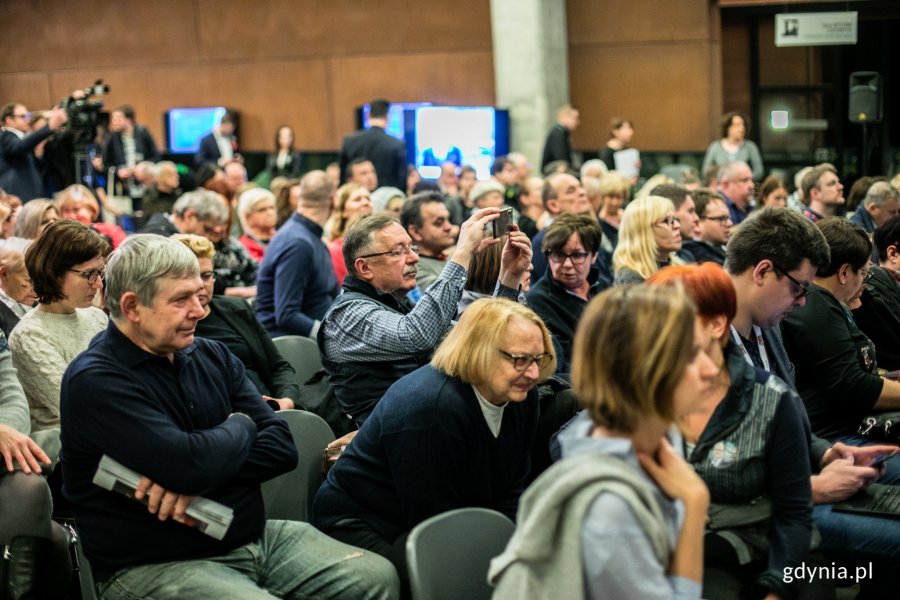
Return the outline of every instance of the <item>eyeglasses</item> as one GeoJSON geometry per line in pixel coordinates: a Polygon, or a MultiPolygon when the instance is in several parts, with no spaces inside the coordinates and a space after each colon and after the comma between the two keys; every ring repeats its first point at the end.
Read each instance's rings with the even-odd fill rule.
{"type": "Polygon", "coordinates": [[[871,265],[867,267],[861,269],[857,272],[862,276],[863,283],[867,283],[871,279],[874,274],[873,268],[871,265]]]}
{"type": "Polygon", "coordinates": [[[673,215],[669,215],[655,222],[654,225],[666,225],[671,228],[680,227],[680,220],[677,216],[673,215]]]}
{"type": "Polygon", "coordinates": [[[368,258],[389,255],[392,257],[397,258],[408,255],[412,253],[419,255],[419,246],[415,245],[410,245],[408,246],[402,246],[399,248],[387,251],[360,256],[356,258],[368,258]]]}
{"type": "Polygon", "coordinates": [[[31,115],[30,111],[25,113],[15,114],[12,115],[13,118],[21,118],[27,121],[31,120],[31,115]]]}
{"type": "Polygon", "coordinates": [[[549,365],[552,359],[552,355],[548,353],[544,353],[537,355],[514,355],[498,348],[498,352],[513,363],[514,369],[521,372],[526,371],[531,365],[536,363],[541,371],[549,365]]]}
{"type": "Polygon", "coordinates": [[[202,281],[206,282],[211,280],[215,278],[215,272],[213,271],[204,271],[199,273],[202,281]]]}
{"type": "Polygon", "coordinates": [[[69,271],[77,274],[88,282],[89,285],[93,285],[97,282],[98,278],[100,278],[104,275],[105,271],[105,265],[103,268],[86,271],[82,271],[74,269],[68,269],[69,271]]]}
{"type": "Polygon", "coordinates": [[[720,224],[724,224],[731,219],[730,215],[721,215],[723,216],[707,217],[701,217],[702,220],[710,220],[719,222],[720,224]]]}
{"type": "Polygon", "coordinates": [[[789,279],[799,290],[794,294],[796,299],[799,300],[808,295],[809,291],[809,283],[800,281],[792,276],[780,266],[773,262],[772,264],[775,270],[789,279]]]}
{"type": "Polygon", "coordinates": [[[546,254],[553,263],[562,264],[568,259],[570,259],[574,265],[579,265],[583,264],[589,255],[587,252],[576,252],[569,254],[559,251],[551,251],[546,254]]]}

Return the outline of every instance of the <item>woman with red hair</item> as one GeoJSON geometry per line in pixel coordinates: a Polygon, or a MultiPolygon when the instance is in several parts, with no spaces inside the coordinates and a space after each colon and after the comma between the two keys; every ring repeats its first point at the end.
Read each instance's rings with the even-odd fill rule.
{"type": "Polygon", "coordinates": [[[752,366],[744,347],[735,345],[728,332],[736,311],[736,293],[730,278],[721,267],[711,262],[698,265],[673,266],[658,271],[645,282],[650,285],[681,285],[695,304],[708,336],[705,350],[722,370],[706,410],[687,416],[680,421],[685,444],[685,456],[710,489],[711,502],[704,545],[705,564],[703,598],[833,598],[833,590],[828,583],[786,584],[784,570],[808,562],[813,540],[810,476],[811,466],[807,448],[810,428],[799,398],[779,377],[752,366]]]}

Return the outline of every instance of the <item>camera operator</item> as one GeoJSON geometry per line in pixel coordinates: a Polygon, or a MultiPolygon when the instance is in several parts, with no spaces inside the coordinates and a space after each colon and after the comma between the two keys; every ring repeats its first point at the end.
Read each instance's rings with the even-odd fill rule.
{"type": "Polygon", "coordinates": [[[130,197],[143,196],[143,188],[135,179],[135,166],[142,161],[146,160],[155,162],[159,160],[159,154],[154,140],[146,128],[135,123],[134,110],[130,105],[123,105],[111,111],[109,128],[111,135],[103,151],[103,163],[106,169],[116,168],[116,178],[125,185],[130,197]]]}
{"type": "Polygon", "coordinates": [[[68,121],[67,113],[61,108],[57,107],[46,113],[47,124],[36,132],[30,132],[29,123],[31,114],[23,104],[11,103],[4,106],[0,112],[0,121],[2,125],[0,132],[0,187],[9,193],[17,196],[24,202],[43,195],[44,191],[40,174],[38,170],[38,160],[34,154],[35,147],[68,121]]]}

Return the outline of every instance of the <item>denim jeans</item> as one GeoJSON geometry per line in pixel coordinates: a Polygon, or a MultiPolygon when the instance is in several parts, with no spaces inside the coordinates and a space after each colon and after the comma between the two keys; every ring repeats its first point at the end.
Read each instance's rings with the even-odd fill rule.
{"type": "Polygon", "coordinates": [[[138,598],[166,599],[237,598],[248,600],[279,598],[296,599],[319,599],[334,598],[349,599],[395,600],[399,595],[399,580],[394,567],[384,558],[334,540],[307,523],[284,521],[268,521],[262,537],[256,542],[238,548],[225,555],[203,559],[136,566],[122,570],[100,585],[101,599],[130,600],[138,598]]]}

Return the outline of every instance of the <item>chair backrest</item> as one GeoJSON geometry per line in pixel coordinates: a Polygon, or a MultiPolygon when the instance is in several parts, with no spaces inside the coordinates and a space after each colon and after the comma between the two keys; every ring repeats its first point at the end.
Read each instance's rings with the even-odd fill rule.
{"type": "Polygon", "coordinates": [[[322,369],[321,357],[316,342],[311,338],[293,335],[272,338],[274,343],[279,352],[291,365],[295,370],[298,384],[302,386],[316,373],[322,369]]]}
{"type": "Polygon", "coordinates": [[[261,487],[267,519],[291,520],[309,522],[312,501],[322,481],[322,469],[324,450],[327,445],[335,439],[331,429],[325,421],[313,413],[297,410],[285,410],[275,412],[287,422],[299,455],[299,462],[295,469],[263,483],[261,487]]]}
{"type": "Polygon", "coordinates": [[[490,561],[502,553],[514,530],[514,524],[503,514],[489,509],[473,507],[454,510],[435,516],[415,526],[407,538],[406,549],[409,575],[413,600],[454,600],[462,598],[469,600],[490,600],[493,590],[487,582],[487,577],[490,561]]]}

